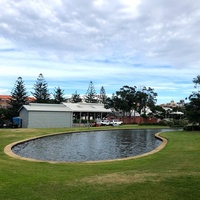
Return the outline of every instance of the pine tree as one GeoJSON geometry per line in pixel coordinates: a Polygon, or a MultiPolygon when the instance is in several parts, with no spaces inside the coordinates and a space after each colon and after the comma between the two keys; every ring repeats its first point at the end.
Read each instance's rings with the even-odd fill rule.
{"type": "Polygon", "coordinates": [[[10,114],[10,116],[15,117],[13,116],[18,116],[18,110],[19,110],[21,106],[25,104],[27,99],[27,94],[24,82],[23,83],[22,77],[18,77],[18,78],[15,83],[14,87],[11,93],[11,98],[12,96],[10,104],[12,108],[10,110],[9,108],[10,114]]]}
{"type": "Polygon", "coordinates": [[[54,102],[58,104],[60,104],[60,103],[65,101],[64,94],[64,90],[63,90],[59,87],[57,88],[55,88],[53,96],[54,96],[54,102]]]}
{"type": "Polygon", "coordinates": [[[99,100],[100,98],[100,103],[104,103],[103,104],[106,102],[106,98],[107,98],[105,90],[103,86],[102,86],[100,90],[100,96],[99,100]]]}
{"type": "Polygon", "coordinates": [[[79,93],[78,95],[76,90],[74,94],[72,94],[72,98],[71,103],[77,103],[82,102],[82,98],[81,98],[79,93]]]}
{"type": "Polygon", "coordinates": [[[36,85],[35,83],[33,90],[34,88],[34,92],[32,92],[32,95],[36,98],[36,102],[39,103],[49,103],[50,98],[50,94],[48,90],[48,85],[44,78],[42,74],[39,74],[38,79],[37,77],[36,85]]]}
{"type": "Polygon", "coordinates": [[[87,92],[85,96],[85,102],[88,103],[96,103],[97,102],[96,93],[94,86],[92,81],[90,81],[89,86],[87,92]]]}

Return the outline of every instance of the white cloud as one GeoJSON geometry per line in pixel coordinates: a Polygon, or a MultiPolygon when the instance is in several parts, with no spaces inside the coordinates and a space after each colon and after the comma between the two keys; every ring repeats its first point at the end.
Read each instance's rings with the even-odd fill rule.
{"type": "Polygon", "coordinates": [[[2,0],[0,3],[0,68],[1,72],[0,77],[0,91],[8,91],[15,80],[18,76],[23,76],[30,86],[36,79],[39,73],[43,73],[46,78],[52,82],[48,85],[53,88],[53,84],[60,84],[64,87],[68,88],[81,88],[87,90],[89,81],[92,79],[97,86],[103,85],[107,86],[108,93],[112,93],[119,89],[122,85],[147,85],[155,88],[164,96],[177,95],[181,98],[192,90],[192,79],[198,75],[200,62],[200,43],[199,36],[200,2],[196,0],[192,2],[188,0],[182,1],[162,0],[158,1],[152,0],[136,0],[132,1],[128,0],[114,0],[110,1],[102,0],[87,1],[77,0],[71,1],[55,0],[28,1],[2,0]]]}

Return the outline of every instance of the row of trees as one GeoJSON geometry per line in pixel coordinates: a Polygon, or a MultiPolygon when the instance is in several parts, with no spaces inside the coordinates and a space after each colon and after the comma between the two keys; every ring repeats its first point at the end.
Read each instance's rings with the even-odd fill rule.
{"type": "MultiPolygon", "coordinates": [[[[41,73],[37,79],[36,83],[34,86],[34,92],[32,92],[32,94],[35,98],[37,103],[56,103],[58,104],[62,102],[66,101],[66,99],[64,96],[64,90],[63,90],[59,87],[55,88],[53,95],[53,99],[51,96],[48,89],[48,85],[44,78],[42,74],[41,73]]],[[[104,87],[102,86],[100,90],[100,94],[99,97],[98,97],[93,84],[92,81],[90,81],[88,89],[84,97],[84,100],[77,92],[76,90],[74,94],[73,93],[70,99],[70,102],[75,103],[82,102],[83,100],[88,103],[95,103],[99,102],[102,103],[105,101],[106,97],[106,95],[104,87]]]]}
{"type": "MultiPolygon", "coordinates": [[[[84,98],[85,103],[95,103],[99,102],[104,104],[106,108],[112,108],[118,111],[122,111],[123,114],[128,113],[131,115],[131,110],[137,110],[140,114],[142,109],[145,116],[147,107],[151,108],[155,106],[157,93],[154,92],[154,89],[144,87],[138,90],[136,86],[132,87],[124,86],[118,91],[111,97],[107,98],[105,90],[103,86],[102,86],[100,91],[100,95],[97,95],[92,81],[90,81],[88,89],[84,98]]],[[[48,85],[44,78],[42,74],[39,74],[36,82],[34,85],[32,94],[35,98],[35,103],[60,103],[65,101],[64,95],[64,91],[59,87],[54,89],[53,99],[48,90],[48,85]]],[[[16,82],[12,92],[11,91],[12,98],[10,103],[12,108],[13,115],[17,115],[17,112],[22,105],[26,104],[27,98],[27,94],[26,90],[25,85],[21,77],[19,77],[16,82]]],[[[76,91],[71,97],[70,101],[74,103],[80,102],[83,100],[76,91]]]]}
{"type": "MultiPolygon", "coordinates": [[[[155,105],[157,100],[156,99],[157,95],[152,88],[148,87],[148,88],[144,86],[144,87],[138,90],[136,86],[132,87],[127,86],[123,86],[120,90],[115,93],[111,98],[107,98],[105,102],[105,107],[108,108],[113,108],[117,111],[119,111],[123,112],[123,115],[127,114],[130,116],[132,111],[136,111],[140,113],[143,118],[148,117],[146,112],[148,107],[151,110],[153,115],[157,117],[162,118],[165,116],[166,112],[162,107],[155,105]]],[[[196,91],[192,92],[192,94],[188,97],[189,103],[185,104],[184,110],[186,119],[189,121],[187,122],[200,126],[200,75],[197,76],[197,77],[193,79],[193,83],[195,84],[196,91]]]]}
{"type": "MultiPolygon", "coordinates": [[[[39,74],[39,75],[33,87],[33,92],[31,92],[31,93],[35,99],[35,103],[54,103],[58,104],[67,100],[65,97],[64,90],[63,90],[59,87],[55,88],[54,93],[52,94],[51,95],[48,89],[48,84],[42,74],[39,74]]],[[[2,116],[3,115],[7,117],[5,118],[10,118],[14,116],[18,116],[18,111],[22,105],[26,104],[27,102],[28,97],[28,93],[26,89],[25,84],[22,78],[23,77],[18,77],[18,78],[15,83],[14,87],[11,93],[10,108],[5,110],[3,109],[0,110],[0,115],[2,116]]],[[[103,85],[100,90],[100,95],[98,96],[93,85],[92,80],[89,84],[89,85],[88,89],[84,97],[84,100],[77,92],[76,90],[74,94],[73,93],[70,99],[70,102],[75,103],[82,102],[83,100],[88,103],[95,103],[97,102],[104,103],[106,98],[106,94],[103,85]]]]}
{"type": "Polygon", "coordinates": [[[123,86],[119,91],[115,91],[117,92],[111,97],[112,98],[108,97],[105,102],[105,107],[108,108],[113,108],[117,111],[121,111],[123,114],[123,116],[131,116],[131,115],[134,110],[134,112],[136,111],[144,115],[142,116],[146,117],[147,108],[153,109],[153,107],[155,111],[155,105],[157,101],[156,96],[157,98],[157,94],[153,89],[149,87],[148,88],[144,86],[143,88],[137,89],[137,87],[136,86],[132,87],[128,86],[123,86]]]}
{"type": "MultiPolygon", "coordinates": [[[[157,94],[153,88],[147,87],[137,88],[136,86],[132,87],[128,86],[123,86],[120,90],[115,92],[112,96],[107,98],[105,90],[103,86],[102,86],[100,91],[100,95],[97,95],[93,85],[92,80],[89,84],[88,89],[84,97],[84,101],[88,103],[95,103],[99,102],[104,104],[105,108],[111,108],[114,110],[122,112],[124,116],[127,115],[131,116],[131,111],[136,111],[140,113],[143,117],[147,117],[147,108],[150,108],[154,114],[164,113],[164,110],[159,106],[155,106],[157,99],[157,94]]],[[[64,91],[59,87],[55,88],[53,95],[49,94],[48,85],[44,78],[42,74],[39,74],[36,82],[34,85],[32,95],[34,96],[37,103],[60,103],[66,101],[64,95],[64,91]]],[[[2,111],[1,109],[1,115],[3,111],[3,114],[10,118],[10,117],[17,116],[19,108],[27,102],[28,94],[26,90],[25,85],[21,77],[19,77],[16,81],[13,89],[11,93],[12,98],[10,104],[12,108],[2,111]]],[[[189,121],[195,123],[200,123],[200,75],[193,79],[194,84],[197,91],[192,93],[188,98],[189,102],[185,107],[186,115],[189,121]]],[[[83,100],[77,92],[71,95],[70,101],[75,103],[83,101],[83,100]]]]}

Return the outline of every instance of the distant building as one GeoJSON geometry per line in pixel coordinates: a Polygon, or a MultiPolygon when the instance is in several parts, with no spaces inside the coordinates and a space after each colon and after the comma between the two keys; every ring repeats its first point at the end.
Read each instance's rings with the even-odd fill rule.
{"type": "Polygon", "coordinates": [[[11,100],[11,96],[9,95],[0,95],[0,108],[6,109],[10,107],[12,106],[9,104],[11,100]]]}
{"type": "MultiPolygon", "coordinates": [[[[10,103],[12,98],[11,95],[0,95],[0,108],[6,109],[11,107],[10,103]]],[[[28,97],[26,103],[27,104],[34,102],[35,102],[36,99],[33,97],[28,97]]]]}
{"type": "Polygon", "coordinates": [[[171,102],[164,104],[159,105],[164,108],[166,107],[167,108],[171,108],[174,109],[172,108],[184,107],[185,105],[185,101],[183,100],[179,100],[181,101],[176,103],[173,99],[171,102]]]}

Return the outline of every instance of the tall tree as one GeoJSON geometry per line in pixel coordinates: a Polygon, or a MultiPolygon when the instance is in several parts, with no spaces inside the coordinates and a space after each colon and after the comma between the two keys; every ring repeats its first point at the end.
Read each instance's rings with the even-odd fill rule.
{"type": "Polygon", "coordinates": [[[27,94],[24,82],[23,83],[22,77],[18,77],[18,78],[15,83],[14,87],[11,93],[11,98],[12,96],[10,103],[10,104],[12,108],[8,110],[11,112],[11,116],[14,117],[14,116],[18,116],[18,111],[20,107],[26,103],[27,99],[27,94]]]}
{"type": "Polygon", "coordinates": [[[64,94],[64,89],[63,91],[60,87],[56,87],[58,88],[55,88],[53,96],[54,96],[54,101],[56,104],[60,104],[60,103],[65,101],[64,94]]]}
{"type": "Polygon", "coordinates": [[[107,98],[105,88],[102,86],[100,90],[100,98],[99,96],[100,103],[106,104],[105,103],[107,98]]]}
{"type": "Polygon", "coordinates": [[[132,87],[128,86],[124,86],[118,91],[116,91],[116,94],[111,97],[113,98],[107,98],[106,100],[105,107],[108,108],[113,108],[117,111],[121,111],[123,112],[123,116],[125,116],[125,114],[127,114],[131,115],[131,112],[134,108],[135,110],[136,100],[136,86],[132,87]]]}
{"type": "Polygon", "coordinates": [[[77,103],[82,102],[82,97],[81,99],[80,94],[76,93],[78,92],[76,90],[74,94],[72,94],[71,103],[77,103]]]}
{"type": "Polygon", "coordinates": [[[36,102],[39,103],[49,103],[50,98],[50,94],[48,90],[48,85],[44,78],[42,74],[40,73],[37,79],[36,84],[34,84],[34,92],[32,92],[32,95],[36,98],[36,102]]]}
{"type": "Polygon", "coordinates": [[[97,101],[97,97],[95,89],[92,81],[90,81],[88,89],[85,96],[85,102],[88,103],[96,103],[97,101]]]}
{"type": "Polygon", "coordinates": [[[136,99],[137,107],[140,114],[142,112],[145,117],[146,115],[146,111],[147,107],[151,109],[153,107],[154,107],[157,100],[156,97],[157,97],[157,93],[153,91],[155,90],[154,89],[149,87],[148,88],[144,86],[142,89],[137,91],[136,95],[136,99]]]}
{"type": "Polygon", "coordinates": [[[188,97],[190,98],[188,98],[190,102],[186,105],[186,113],[188,120],[192,123],[198,123],[200,126],[200,89],[199,91],[200,83],[200,75],[197,76],[197,77],[193,79],[193,83],[196,85],[194,87],[198,90],[194,92],[192,92],[192,94],[188,97]]]}
{"type": "Polygon", "coordinates": [[[132,87],[128,86],[124,86],[118,91],[116,91],[116,93],[112,98],[108,98],[106,99],[105,108],[113,108],[117,111],[122,111],[124,116],[128,114],[131,115],[133,110],[137,110],[140,114],[142,110],[143,111],[143,115],[146,116],[146,108],[148,107],[150,108],[154,106],[156,101],[156,97],[157,95],[154,91],[154,89],[150,88],[143,87],[142,90],[137,90],[137,88],[136,86],[132,87]]]}

